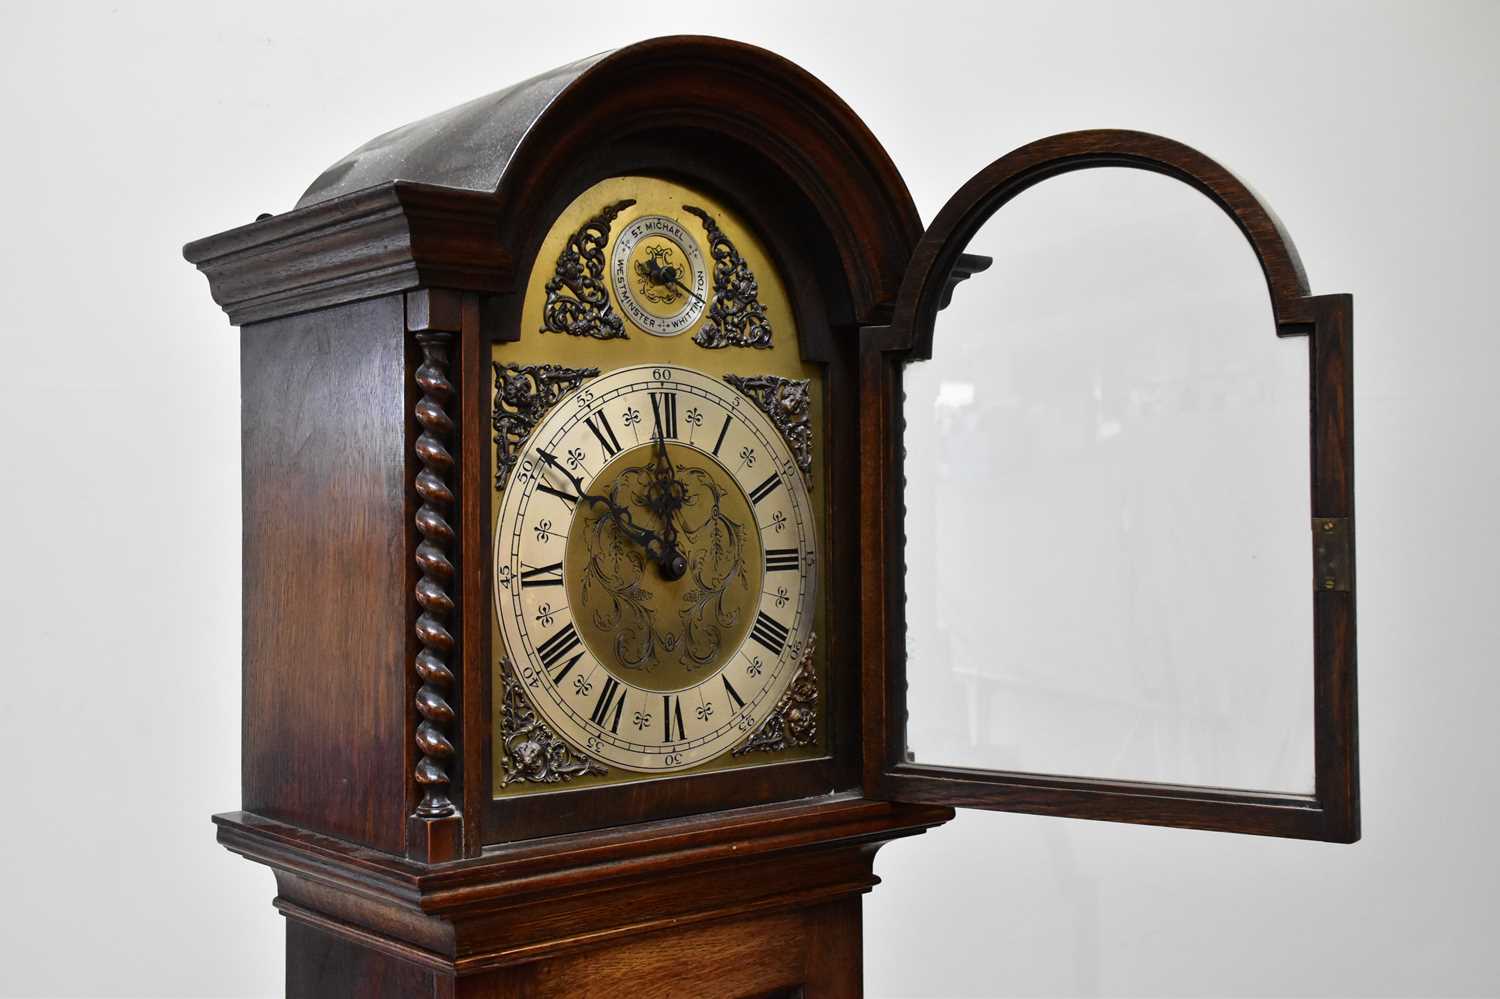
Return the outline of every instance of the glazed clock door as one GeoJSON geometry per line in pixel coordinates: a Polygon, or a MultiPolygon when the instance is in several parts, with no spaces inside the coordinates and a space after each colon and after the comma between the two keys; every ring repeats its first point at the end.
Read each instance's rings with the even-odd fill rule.
{"type": "Polygon", "coordinates": [[[862,330],[863,551],[865,784],[896,800],[1348,842],[1359,839],[1354,602],[1350,296],[1310,296],[1301,263],[1281,224],[1247,187],[1211,159],[1179,143],[1142,133],[1095,130],[1046,138],[1002,157],[971,180],[942,210],[916,246],[890,325],[862,330]]]}

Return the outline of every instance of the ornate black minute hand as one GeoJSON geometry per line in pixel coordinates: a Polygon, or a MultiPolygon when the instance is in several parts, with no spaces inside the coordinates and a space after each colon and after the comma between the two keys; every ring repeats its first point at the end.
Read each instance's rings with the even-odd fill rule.
{"type": "Polygon", "coordinates": [[[687,571],[687,561],[680,556],[681,551],[677,543],[677,530],[673,519],[688,499],[686,487],[676,474],[676,467],[667,448],[663,426],[659,422],[656,428],[656,455],[652,462],[653,482],[648,491],[649,505],[659,518],[664,541],[680,557],[671,562],[670,566],[664,565],[663,574],[669,579],[679,578],[687,571]]]}
{"type": "MultiPolygon", "coordinates": [[[[650,464],[653,479],[648,487],[647,504],[661,522],[661,535],[664,542],[673,552],[678,552],[676,529],[672,518],[685,501],[685,488],[675,475],[675,468],[666,447],[663,429],[658,422],[655,432],[655,454],[650,464]]],[[[679,555],[670,563],[662,563],[663,575],[669,579],[679,578],[686,570],[686,561],[679,555]]]]}
{"type": "Polygon", "coordinates": [[[708,304],[704,298],[689,288],[679,279],[674,274],[669,277],[669,283],[675,284],[679,288],[706,306],[708,304]]]}
{"type": "Polygon", "coordinates": [[[581,503],[605,507],[619,530],[628,538],[641,546],[647,557],[658,564],[664,576],[672,579],[679,578],[686,572],[686,560],[672,545],[655,532],[635,524],[628,508],[617,504],[607,496],[585,493],[581,479],[566,469],[552,453],[539,449],[537,453],[571,483],[581,503]]]}

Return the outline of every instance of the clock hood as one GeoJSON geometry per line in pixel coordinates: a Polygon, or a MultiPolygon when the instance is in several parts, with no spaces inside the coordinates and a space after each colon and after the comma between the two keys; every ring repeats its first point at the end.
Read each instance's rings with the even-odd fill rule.
{"type": "Polygon", "coordinates": [[[614,145],[647,135],[668,135],[685,150],[722,149],[772,175],[792,190],[829,253],[851,324],[887,319],[922,226],[909,190],[883,147],[850,107],[809,72],[764,49],[715,37],[674,36],[647,40],[572,63],[383,134],[364,144],[323,171],[290,211],[196,241],[185,248],[185,256],[203,270],[234,323],[250,322],[412,287],[433,286],[490,293],[508,290],[516,253],[502,229],[577,163],[605,159],[614,145]],[[308,250],[323,243],[329,251],[320,258],[308,250]]]}

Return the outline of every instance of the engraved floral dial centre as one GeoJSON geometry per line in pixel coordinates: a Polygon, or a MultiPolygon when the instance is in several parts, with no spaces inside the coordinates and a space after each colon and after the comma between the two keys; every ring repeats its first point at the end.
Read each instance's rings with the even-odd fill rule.
{"type": "Polygon", "coordinates": [[[591,482],[589,492],[607,496],[619,507],[600,506],[576,514],[567,541],[563,573],[570,607],[582,638],[595,658],[615,675],[628,676],[645,690],[668,691],[691,687],[703,673],[719,669],[739,647],[755,618],[763,571],[760,535],[748,498],[727,468],[714,458],[688,445],[668,444],[665,449],[673,474],[664,483],[657,474],[658,454],[654,443],[622,450],[591,482]],[[678,579],[667,578],[619,528],[616,508],[630,511],[634,523],[648,525],[659,534],[668,529],[686,562],[686,571],[678,579]]]}

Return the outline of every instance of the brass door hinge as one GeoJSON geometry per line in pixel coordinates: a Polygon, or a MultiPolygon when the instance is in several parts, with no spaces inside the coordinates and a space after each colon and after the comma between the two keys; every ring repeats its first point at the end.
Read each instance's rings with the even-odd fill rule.
{"type": "Polygon", "coordinates": [[[1321,591],[1350,591],[1353,585],[1352,558],[1352,534],[1349,518],[1314,517],[1312,522],[1314,559],[1314,588],[1321,591]]]}

